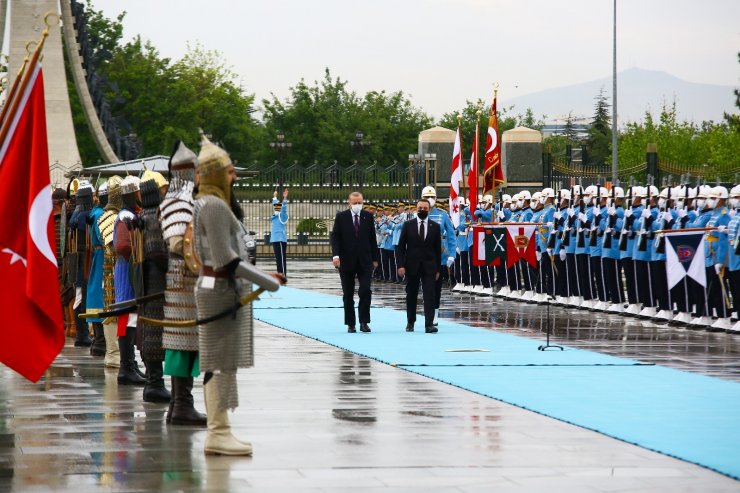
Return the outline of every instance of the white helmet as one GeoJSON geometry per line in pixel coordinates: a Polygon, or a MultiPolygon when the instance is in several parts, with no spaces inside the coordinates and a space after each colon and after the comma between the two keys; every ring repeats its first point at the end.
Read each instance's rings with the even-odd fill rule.
{"type": "Polygon", "coordinates": [[[541,192],[535,192],[531,197],[530,202],[530,206],[533,207],[537,205],[540,201],[542,194],[541,192]]]}
{"type": "Polygon", "coordinates": [[[597,186],[595,185],[590,185],[586,187],[584,191],[584,195],[595,196],[597,193],[597,186]]]}
{"type": "Polygon", "coordinates": [[[599,197],[602,198],[607,198],[611,196],[610,190],[605,187],[600,187],[599,197]]]}
{"type": "Polygon", "coordinates": [[[517,202],[520,198],[520,194],[518,192],[511,197],[511,201],[513,202],[517,202]]]}
{"type": "Polygon", "coordinates": [[[689,199],[693,199],[697,197],[698,193],[696,187],[689,187],[688,191],[688,195],[689,199]]]}
{"type": "Polygon", "coordinates": [[[740,198],[740,185],[736,185],[731,190],[729,194],[731,196],[729,197],[740,198]]]}
{"type": "Polygon", "coordinates": [[[431,186],[426,186],[422,191],[422,198],[436,198],[437,194],[435,188],[431,186]]]}
{"type": "Polygon", "coordinates": [[[633,198],[638,197],[646,197],[647,193],[645,187],[639,186],[633,186],[632,188],[631,186],[632,196],[633,198]]]}
{"type": "MultiPolygon", "coordinates": [[[[668,198],[669,188],[667,187],[660,191],[659,197],[662,198],[668,198]]],[[[671,193],[673,193],[673,190],[671,190],[671,193]]]]}
{"type": "Polygon", "coordinates": [[[490,194],[486,194],[485,196],[484,194],[483,200],[485,203],[492,204],[493,202],[493,196],[490,194]]]}
{"type": "Polygon", "coordinates": [[[707,185],[701,185],[697,194],[696,193],[696,198],[704,199],[708,198],[709,195],[712,189],[713,188],[707,185]]]}
{"type": "Polygon", "coordinates": [[[614,197],[617,198],[624,198],[625,196],[624,188],[617,186],[615,187],[614,188],[614,197]]]}
{"type": "Polygon", "coordinates": [[[512,200],[512,196],[508,194],[503,194],[502,197],[502,202],[504,203],[513,201],[512,200]]]}
{"type": "Polygon", "coordinates": [[[685,196],[685,188],[681,186],[678,186],[674,187],[670,190],[671,196],[674,199],[680,198],[684,198],[685,196]]]}
{"type": "Polygon", "coordinates": [[[561,200],[571,200],[571,195],[570,190],[566,189],[562,189],[561,188],[560,193],[561,200]]]}
{"type": "Polygon", "coordinates": [[[579,196],[583,194],[581,185],[575,185],[571,188],[573,189],[573,194],[575,195],[579,195],[579,196]]]}
{"type": "Polygon", "coordinates": [[[654,197],[659,195],[660,191],[657,186],[653,185],[650,185],[650,186],[646,188],[646,196],[654,197]]]}
{"type": "Polygon", "coordinates": [[[531,195],[529,191],[528,190],[524,190],[520,192],[519,193],[520,199],[526,200],[527,201],[531,199],[531,195]]]}
{"type": "Polygon", "coordinates": [[[548,198],[553,198],[555,197],[555,193],[553,189],[548,187],[549,188],[544,188],[541,193],[541,197],[548,198]]]}
{"type": "Polygon", "coordinates": [[[728,197],[728,192],[726,187],[722,186],[715,186],[710,191],[708,196],[712,198],[723,199],[727,199],[728,197]]]}

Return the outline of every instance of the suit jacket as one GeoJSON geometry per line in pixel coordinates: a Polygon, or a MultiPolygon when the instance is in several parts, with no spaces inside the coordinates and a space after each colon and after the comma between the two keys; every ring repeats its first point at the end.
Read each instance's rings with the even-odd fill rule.
{"type": "Polygon", "coordinates": [[[360,212],[360,221],[359,234],[355,235],[353,214],[349,208],[336,214],[331,237],[332,255],[340,258],[340,268],[347,267],[354,267],[358,259],[362,265],[367,267],[374,261],[379,262],[379,254],[373,215],[365,210],[360,212]]]}
{"type": "Polygon", "coordinates": [[[424,273],[435,273],[441,270],[440,258],[442,253],[441,227],[434,221],[427,219],[425,224],[426,228],[424,241],[419,237],[419,224],[417,218],[404,222],[396,252],[396,259],[398,267],[405,267],[407,275],[417,275],[423,265],[424,273]]]}

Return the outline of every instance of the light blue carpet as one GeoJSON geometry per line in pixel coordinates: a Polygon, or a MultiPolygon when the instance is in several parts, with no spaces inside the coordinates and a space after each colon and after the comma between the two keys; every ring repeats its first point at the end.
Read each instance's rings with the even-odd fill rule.
{"type": "Polygon", "coordinates": [[[372,334],[347,334],[344,325],[340,297],[292,288],[282,288],[276,294],[265,296],[253,306],[256,319],[385,363],[400,365],[407,370],[672,456],[698,464],[740,480],[740,383],[733,382],[568,347],[563,351],[537,351],[543,341],[508,335],[440,319],[439,334],[424,334],[421,315],[414,333],[405,333],[406,311],[372,307],[372,334]],[[450,352],[451,349],[484,349],[488,352],[450,352]]]}

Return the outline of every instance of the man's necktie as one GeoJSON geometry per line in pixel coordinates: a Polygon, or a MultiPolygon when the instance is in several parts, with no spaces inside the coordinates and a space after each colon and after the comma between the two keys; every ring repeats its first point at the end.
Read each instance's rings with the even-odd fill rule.
{"type": "Polygon", "coordinates": [[[354,215],[354,228],[356,237],[359,237],[359,226],[360,228],[359,219],[359,215],[354,215]]]}
{"type": "Polygon", "coordinates": [[[422,241],[424,241],[425,237],[425,223],[423,220],[420,225],[420,227],[419,234],[422,241]]]}

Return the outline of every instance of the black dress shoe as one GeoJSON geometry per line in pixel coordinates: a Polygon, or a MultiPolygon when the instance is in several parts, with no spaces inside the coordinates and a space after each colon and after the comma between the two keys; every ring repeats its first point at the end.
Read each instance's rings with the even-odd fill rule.
{"type": "Polygon", "coordinates": [[[360,331],[366,333],[370,333],[371,331],[371,330],[369,326],[367,323],[361,323],[360,326],[360,331]]]}
{"type": "Polygon", "coordinates": [[[434,325],[430,325],[425,327],[425,332],[428,333],[437,333],[438,331],[438,330],[434,325]]]}
{"type": "Polygon", "coordinates": [[[412,323],[408,323],[406,327],[406,332],[413,332],[414,330],[414,324],[412,323]]]}
{"type": "Polygon", "coordinates": [[[356,330],[354,325],[348,325],[348,333],[356,333],[356,330]]]}

